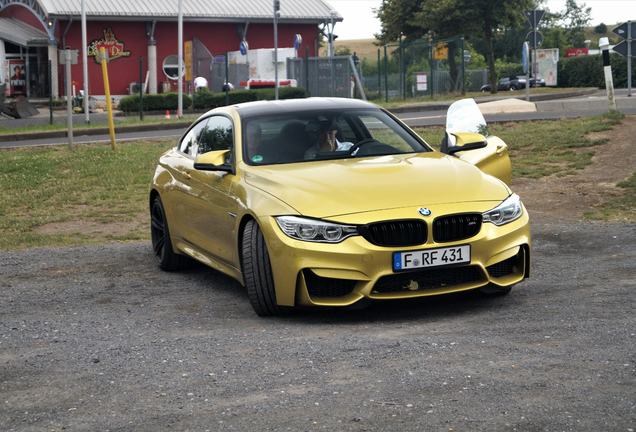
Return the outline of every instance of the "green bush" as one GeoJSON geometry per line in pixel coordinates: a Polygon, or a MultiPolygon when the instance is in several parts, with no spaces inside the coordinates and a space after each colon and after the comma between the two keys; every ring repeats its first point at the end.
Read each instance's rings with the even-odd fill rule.
{"type": "Polygon", "coordinates": [[[497,75],[498,79],[511,76],[515,76],[524,75],[523,68],[521,64],[515,63],[498,63],[496,66],[497,75]]]}
{"type": "MultiPolygon", "coordinates": [[[[178,99],[177,94],[171,93],[166,94],[150,95],[145,95],[143,99],[144,111],[156,111],[173,110],[177,109],[178,99]]],[[[228,93],[229,103],[230,105],[259,100],[274,100],[274,89],[255,89],[253,90],[233,90],[228,93]]],[[[196,92],[193,97],[195,109],[211,109],[226,105],[226,96],[224,92],[218,93],[212,93],[204,89],[196,92]]],[[[119,103],[119,109],[125,112],[137,112],[139,109],[139,95],[133,95],[122,98],[119,103]]],[[[279,89],[279,99],[286,99],[303,98],[307,97],[306,91],[302,88],[283,87],[279,89]]],[[[184,95],[183,104],[185,109],[193,103],[189,96],[184,95]]]]}
{"type": "MultiPolygon", "coordinates": [[[[558,85],[561,87],[592,87],[605,88],[602,56],[594,55],[592,56],[583,56],[561,59],[558,65],[558,85]]],[[[617,54],[611,54],[610,57],[614,86],[618,88],[623,88],[627,87],[627,63],[625,58],[617,54]]],[[[632,85],[636,85],[636,76],[632,76],[632,85]]]]}
{"type": "MultiPolygon", "coordinates": [[[[143,100],[143,105],[144,111],[153,111],[176,110],[178,103],[178,95],[174,93],[167,93],[163,94],[144,95],[143,100]]],[[[122,111],[127,112],[135,112],[139,111],[139,95],[132,95],[122,98],[119,102],[118,108],[122,111]]],[[[190,106],[192,102],[190,96],[183,94],[183,106],[186,107],[190,106]]]]}

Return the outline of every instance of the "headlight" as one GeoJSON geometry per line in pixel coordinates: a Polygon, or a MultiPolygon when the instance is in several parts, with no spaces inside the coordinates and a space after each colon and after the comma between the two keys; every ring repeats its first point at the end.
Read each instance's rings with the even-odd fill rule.
{"type": "Polygon", "coordinates": [[[523,211],[521,202],[519,196],[515,194],[513,194],[496,207],[482,214],[483,222],[489,222],[499,226],[509,223],[519,218],[523,211]]]}
{"type": "Polygon", "coordinates": [[[358,234],[357,227],[348,225],[343,225],[334,223],[311,219],[294,216],[279,216],[275,218],[282,231],[288,236],[295,239],[304,241],[330,243],[337,243],[348,237],[358,234]]]}

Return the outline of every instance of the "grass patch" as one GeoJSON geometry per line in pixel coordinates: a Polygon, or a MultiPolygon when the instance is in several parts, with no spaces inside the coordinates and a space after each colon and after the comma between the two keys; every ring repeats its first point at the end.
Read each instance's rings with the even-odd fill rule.
{"type": "MultiPolygon", "coordinates": [[[[511,123],[499,123],[493,124],[488,127],[490,134],[501,138],[508,144],[513,166],[513,178],[538,178],[550,175],[561,176],[571,174],[589,165],[594,155],[594,147],[607,143],[607,139],[594,139],[587,136],[591,133],[596,133],[610,130],[621,122],[624,117],[621,113],[613,112],[601,116],[553,121],[530,121],[511,123]]],[[[427,128],[417,128],[416,132],[422,136],[430,144],[438,148],[444,133],[444,127],[431,127],[427,128]]]]}
{"type": "Polygon", "coordinates": [[[618,221],[636,221],[636,171],[629,178],[617,184],[622,191],[622,195],[611,198],[602,205],[599,209],[585,213],[585,217],[592,219],[596,219],[618,221]]]}
{"type": "Polygon", "coordinates": [[[138,239],[147,237],[145,222],[149,186],[159,156],[175,142],[171,140],[122,144],[113,152],[108,145],[78,146],[75,151],[70,151],[65,147],[0,151],[0,184],[2,184],[0,206],[0,249],[104,242],[108,240],[138,239]]]}

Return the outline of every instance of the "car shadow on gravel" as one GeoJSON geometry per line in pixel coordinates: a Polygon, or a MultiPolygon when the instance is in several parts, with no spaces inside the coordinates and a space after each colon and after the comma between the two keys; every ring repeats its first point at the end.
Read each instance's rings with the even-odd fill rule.
{"type": "MultiPolygon", "coordinates": [[[[308,324],[381,322],[430,321],[456,316],[495,312],[499,309],[504,310],[519,307],[525,297],[517,290],[513,289],[510,295],[497,297],[485,296],[474,290],[444,295],[400,300],[378,301],[363,301],[351,307],[339,308],[296,308],[286,310],[281,316],[262,318],[271,322],[279,322],[286,325],[291,322],[308,324]]],[[[249,303],[245,288],[232,278],[202,264],[193,263],[192,267],[181,274],[195,284],[210,293],[213,302],[218,297],[224,297],[223,303],[249,303]]],[[[239,309],[236,313],[243,313],[244,309],[239,309]]]]}

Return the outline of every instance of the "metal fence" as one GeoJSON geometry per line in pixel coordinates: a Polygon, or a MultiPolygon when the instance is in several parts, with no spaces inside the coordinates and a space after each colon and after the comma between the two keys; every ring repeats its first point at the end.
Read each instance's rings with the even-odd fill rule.
{"type": "Polygon", "coordinates": [[[422,96],[434,96],[452,93],[459,93],[473,90],[477,83],[481,83],[481,74],[465,74],[464,40],[462,36],[440,40],[421,40],[388,44],[378,49],[377,61],[375,65],[366,63],[361,68],[363,85],[369,97],[389,99],[401,99],[422,96]]]}
{"type": "Polygon", "coordinates": [[[306,89],[311,96],[328,97],[339,97],[350,98],[354,96],[354,92],[355,84],[351,58],[350,56],[336,56],[332,57],[319,57],[287,58],[287,78],[297,80],[298,86],[306,89]]]}

